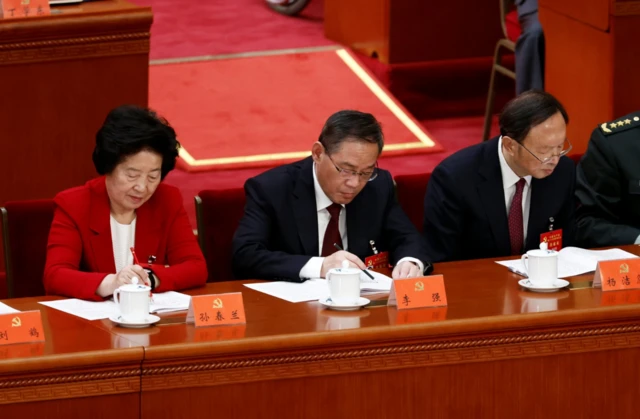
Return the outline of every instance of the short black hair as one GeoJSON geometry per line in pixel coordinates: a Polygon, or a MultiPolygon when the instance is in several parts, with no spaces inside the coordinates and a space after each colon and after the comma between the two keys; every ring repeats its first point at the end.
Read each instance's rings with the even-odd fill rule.
{"type": "Polygon", "coordinates": [[[384,145],[384,140],[381,125],[372,114],[353,110],[342,110],[335,113],[328,118],[324,125],[318,140],[325,148],[329,155],[337,151],[342,143],[351,139],[376,144],[378,145],[378,153],[381,153],[384,145]]]}
{"type": "Polygon", "coordinates": [[[162,156],[161,176],[162,180],[170,171],[174,169],[180,145],[176,138],[176,134],[174,130],[165,119],[157,115],[153,110],[133,105],[123,105],[110,111],[101,127],[96,134],[96,144],[92,156],[95,168],[100,175],[110,174],[125,158],[144,150],[156,152],[162,156]]]}
{"type": "Polygon", "coordinates": [[[569,117],[563,105],[552,95],[546,92],[535,90],[531,90],[521,94],[507,103],[499,117],[500,134],[511,138],[520,143],[525,139],[532,128],[540,124],[560,111],[565,123],[569,123],[569,117]]]}

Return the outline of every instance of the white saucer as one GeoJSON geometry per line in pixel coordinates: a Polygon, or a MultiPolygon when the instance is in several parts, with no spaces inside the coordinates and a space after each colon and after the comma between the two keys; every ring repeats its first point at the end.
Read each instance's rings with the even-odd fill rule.
{"type": "Polygon", "coordinates": [[[329,309],[341,311],[348,311],[357,310],[366,305],[370,303],[369,299],[362,297],[358,298],[357,304],[353,305],[338,305],[332,301],[330,297],[324,297],[326,298],[321,298],[318,302],[322,305],[329,309]]]}
{"type": "Polygon", "coordinates": [[[144,321],[137,321],[133,322],[125,320],[119,315],[113,315],[109,317],[110,320],[119,326],[127,328],[143,328],[148,327],[156,323],[161,319],[155,315],[149,314],[144,321]]]}
{"type": "Polygon", "coordinates": [[[560,289],[565,287],[569,285],[568,281],[561,279],[556,279],[552,285],[547,287],[535,286],[531,283],[529,279],[523,279],[519,281],[518,280],[518,284],[524,288],[530,291],[544,293],[549,293],[558,291],[560,289]]]}

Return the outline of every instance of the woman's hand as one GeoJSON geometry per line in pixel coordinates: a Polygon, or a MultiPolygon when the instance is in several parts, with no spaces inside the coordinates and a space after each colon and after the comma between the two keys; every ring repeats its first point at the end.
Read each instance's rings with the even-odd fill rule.
{"type": "Polygon", "coordinates": [[[103,297],[106,297],[113,294],[116,289],[123,285],[133,283],[133,277],[137,278],[139,283],[150,286],[150,281],[147,273],[140,265],[128,265],[116,274],[107,275],[103,280],[96,291],[97,294],[103,297]]]}

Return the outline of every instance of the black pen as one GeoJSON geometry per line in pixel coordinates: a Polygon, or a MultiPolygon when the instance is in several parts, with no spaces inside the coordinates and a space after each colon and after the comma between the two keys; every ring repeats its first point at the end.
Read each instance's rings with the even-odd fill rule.
{"type": "MultiPolygon", "coordinates": [[[[375,280],[375,279],[367,270],[363,269],[361,269],[370,279],[375,280]]],[[[334,247],[339,250],[342,251],[344,250],[341,246],[336,243],[334,243],[334,247]]]]}

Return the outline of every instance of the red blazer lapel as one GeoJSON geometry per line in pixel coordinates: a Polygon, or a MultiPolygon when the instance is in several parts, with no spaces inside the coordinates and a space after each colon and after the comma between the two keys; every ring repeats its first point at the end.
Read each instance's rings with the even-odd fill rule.
{"type": "Polygon", "coordinates": [[[93,234],[90,240],[91,249],[93,258],[92,259],[96,266],[92,267],[97,272],[115,273],[115,265],[110,224],[110,213],[109,198],[106,190],[105,177],[100,177],[91,185],[89,227],[93,234]]]}

